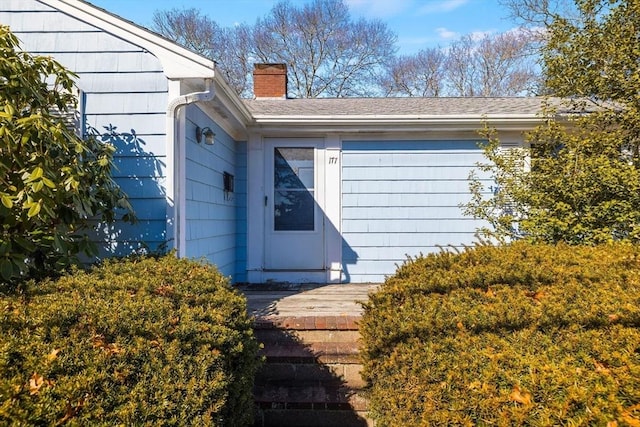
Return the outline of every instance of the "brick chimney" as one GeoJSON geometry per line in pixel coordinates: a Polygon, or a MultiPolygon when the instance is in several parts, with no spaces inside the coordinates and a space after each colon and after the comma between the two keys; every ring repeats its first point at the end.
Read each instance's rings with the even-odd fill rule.
{"type": "Polygon", "coordinates": [[[285,99],[287,96],[287,71],[286,64],[254,64],[253,78],[254,80],[254,96],[257,98],[278,98],[285,99]]]}

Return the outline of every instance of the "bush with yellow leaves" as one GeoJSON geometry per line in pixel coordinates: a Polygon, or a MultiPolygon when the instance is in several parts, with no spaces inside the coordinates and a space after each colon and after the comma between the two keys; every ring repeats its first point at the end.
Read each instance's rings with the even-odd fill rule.
{"type": "Polygon", "coordinates": [[[605,426],[640,425],[640,248],[626,243],[592,247],[531,245],[519,242],[505,246],[481,246],[458,253],[442,252],[409,260],[366,302],[362,324],[364,376],[369,385],[372,412],[379,426],[461,425],[600,425],[605,426]]]}
{"type": "Polygon", "coordinates": [[[87,272],[76,271],[59,279],[24,286],[21,290],[0,292],[0,425],[154,425],[242,426],[250,424],[253,412],[252,389],[254,374],[259,364],[258,345],[253,335],[251,320],[247,313],[245,299],[230,287],[226,279],[214,267],[168,255],[159,259],[143,258],[107,262],[87,272]]]}

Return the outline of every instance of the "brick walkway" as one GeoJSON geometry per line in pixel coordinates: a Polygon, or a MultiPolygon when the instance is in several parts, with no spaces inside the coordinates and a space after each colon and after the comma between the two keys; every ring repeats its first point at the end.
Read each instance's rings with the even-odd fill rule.
{"type": "Polygon", "coordinates": [[[238,287],[247,296],[249,312],[255,316],[254,329],[257,339],[263,346],[261,352],[266,362],[256,377],[254,396],[256,411],[255,427],[323,427],[330,426],[353,427],[368,427],[374,424],[368,417],[368,402],[361,392],[365,384],[360,374],[362,368],[359,356],[359,336],[358,325],[362,312],[361,302],[368,300],[368,294],[380,286],[376,284],[307,285],[280,285],[265,284],[238,287]]]}

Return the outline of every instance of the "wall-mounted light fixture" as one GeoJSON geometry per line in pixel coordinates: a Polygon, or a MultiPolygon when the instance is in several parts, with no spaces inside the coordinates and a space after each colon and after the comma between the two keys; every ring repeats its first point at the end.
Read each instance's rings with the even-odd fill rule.
{"type": "Polygon", "coordinates": [[[204,128],[196,127],[196,142],[201,143],[204,136],[204,140],[205,144],[209,145],[213,145],[215,141],[215,134],[211,128],[207,127],[204,128]]]}

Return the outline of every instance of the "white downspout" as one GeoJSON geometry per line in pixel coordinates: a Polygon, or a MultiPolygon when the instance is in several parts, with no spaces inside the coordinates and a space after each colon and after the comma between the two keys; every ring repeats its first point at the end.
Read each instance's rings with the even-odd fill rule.
{"type": "Polygon", "coordinates": [[[182,106],[198,102],[205,102],[213,100],[215,96],[215,90],[213,86],[213,77],[205,79],[205,90],[202,92],[195,92],[178,96],[173,99],[168,103],[167,114],[167,130],[168,146],[173,148],[173,171],[168,175],[173,177],[172,187],[168,191],[168,198],[173,200],[173,218],[169,218],[169,226],[172,226],[172,233],[167,233],[169,238],[173,238],[175,248],[177,252],[177,256],[181,257],[185,255],[186,240],[186,218],[184,213],[186,178],[185,169],[185,136],[180,134],[180,126],[178,126],[179,115],[179,111],[182,106]]]}

